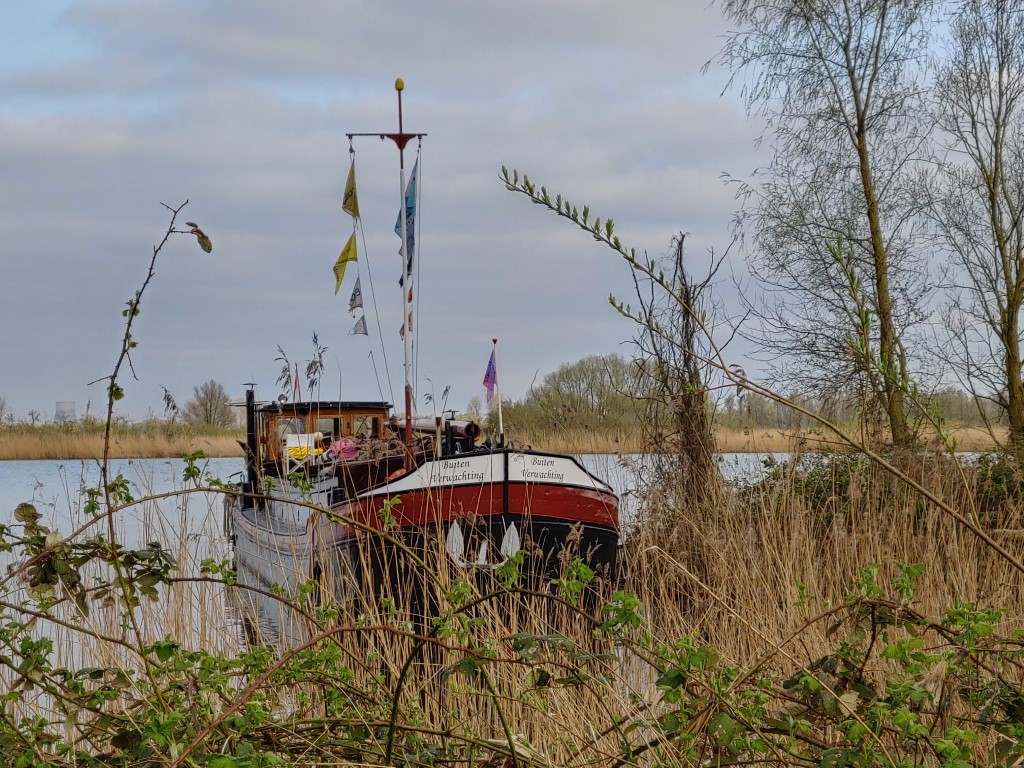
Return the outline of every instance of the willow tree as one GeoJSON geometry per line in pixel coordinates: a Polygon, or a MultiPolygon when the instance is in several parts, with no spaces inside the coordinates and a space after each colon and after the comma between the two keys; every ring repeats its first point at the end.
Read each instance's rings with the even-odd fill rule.
{"type": "Polygon", "coordinates": [[[182,412],[187,423],[196,426],[204,426],[225,428],[236,426],[237,419],[230,405],[228,395],[223,386],[214,380],[211,380],[193,388],[193,397],[186,402],[182,412]]]}
{"type": "Polygon", "coordinates": [[[936,90],[939,125],[950,139],[948,160],[940,166],[940,186],[936,195],[935,218],[944,241],[959,267],[964,294],[954,315],[961,354],[957,360],[961,376],[976,393],[995,400],[1007,415],[1012,446],[1018,457],[1024,457],[1024,383],[1022,379],[1021,316],[1024,305],[1024,16],[1018,4],[999,0],[967,0],[959,8],[951,26],[947,55],[936,76],[936,90]]]}
{"type": "Polygon", "coordinates": [[[782,369],[788,390],[800,385],[831,394],[855,382],[882,416],[895,445],[907,445],[913,438],[907,414],[910,371],[903,337],[920,316],[919,307],[924,294],[923,263],[919,256],[920,208],[915,166],[923,148],[920,88],[929,27],[925,20],[930,0],[720,0],[721,11],[738,28],[727,37],[720,59],[737,77],[747,77],[743,91],[749,109],[766,118],[764,141],[770,149],[770,160],[753,182],[743,184],[744,207],[737,219],[744,233],[752,234],[751,269],[769,297],[757,307],[763,322],[761,340],[788,362],[782,369]]]}

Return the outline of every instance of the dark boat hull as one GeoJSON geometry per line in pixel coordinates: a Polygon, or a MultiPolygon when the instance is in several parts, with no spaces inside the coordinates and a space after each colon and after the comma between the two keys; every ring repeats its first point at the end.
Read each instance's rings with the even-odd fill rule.
{"type": "Polygon", "coordinates": [[[606,592],[614,580],[618,545],[618,501],[612,490],[571,457],[543,453],[501,450],[477,452],[434,460],[355,496],[339,491],[338,485],[313,489],[304,503],[294,489],[279,487],[276,498],[263,503],[235,501],[227,508],[227,522],[234,541],[239,607],[251,634],[273,644],[295,645],[309,635],[302,619],[275,599],[246,590],[247,585],[286,596],[297,594],[308,578],[316,584],[317,600],[328,600],[353,617],[383,603],[418,622],[435,612],[440,586],[463,577],[484,593],[515,576],[516,583],[529,589],[548,589],[552,581],[566,576],[569,564],[578,560],[594,573],[588,594],[606,592]]]}

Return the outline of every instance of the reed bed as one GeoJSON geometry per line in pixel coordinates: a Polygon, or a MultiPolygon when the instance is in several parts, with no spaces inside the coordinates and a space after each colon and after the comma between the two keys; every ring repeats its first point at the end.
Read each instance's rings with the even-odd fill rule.
{"type": "MultiPolygon", "coordinates": [[[[565,428],[554,428],[541,432],[510,428],[507,436],[517,445],[524,447],[536,447],[557,452],[581,454],[633,454],[657,452],[659,448],[638,431],[607,431],[565,428]]],[[[820,430],[784,430],[754,426],[744,428],[714,427],[714,448],[721,453],[780,453],[847,450],[848,446],[838,442],[834,435],[820,430]]],[[[932,430],[924,430],[920,440],[921,445],[941,450],[949,444],[955,445],[956,450],[970,452],[991,450],[1006,439],[1006,429],[1001,427],[995,428],[995,437],[982,427],[953,426],[943,439],[932,430]]],[[[856,435],[856,429],[851,427],[846,432],[856,435]]]]}
{"type": "MultiPolygon", "coordinates": [[[[411,548],[365,533],[361,563],[377,557],[393,577],[380,581],[328,548],[315,556],[326,565],[313,584],[252,594],[217,577],[228,556],[217,495],[197,491],[129,506],[118,520],[123,539],[165,541],[180,569],[136,610],[143,645],[166,649],[144,662],[117,600],[81,619],[68,602],[58,606],[63,624],[39,622],[30,635],[55,639],[54,659],[70,670],[101,670],[93,688],[109,685],[119,669],[132,684],[102,708],[127,719],[132,755],[153,755],[152,764],[177,765],[187,751],[199,766],[266,752],[296,765],[380,764],[489,766],[562,765],[830,764],[831,754],[862,755],[861,765],[941,764],[935,750],[958,747],[969,763],[1010,764],[1024,750],[998,706],[1024,690],[1016,633],[1024,629],[1022,573],[931,501],[857,455],[782,463],[758,484],[726,489],[699,508],[686,503],[672,478],[645,474],[638,522],[622,549],[621,581],[589,584],[572,567],[572,552],[555,587],[492,571],[454,568],[441,536],[428,536],[411,548]],[[884,704],[925,728],[907,738],[887,719],[856,742],[850,723],[873,723],[884,704]],[[168,715],[177,710],[165,745],[152,732],[168,715]],[[915,641],[916,666],[903,664],[896,650],[915,641]],[[896,690],[917,690],[914,706],[899,710],[896,690]],[[259,597],[262,615],[246,625],[245,605],[259,597]],[[925,566],[916,578],[906,578],[910,563],[925,566]],[[156,687],[164,701],[141,705],[156,687]],[[976,730],[976,740],[958,738],[964,729],[976,730]],[[955,606],[970,619],[949,618],[955,606]]],[[[894,457],[903,471],[987,532],[1019,563],[1024,556],[1024,481],[1013,462],[997,458],[962,467],[946,454],[894,457]]],[[[97,715],[82,711],[74,717],[42,688],[9,703],[4,715],[11,724],[42,717],[80,747],[102,752],[97,715]]],[[[15,663],[2,670],[2,684],[15,691],[24,677],[15,663]]]]}
{"type": "MultiPolygon", "coordinates": [[[[103,456],[104,440],[102,433],[67,430],[0,430],[0,460],[37,460],[98,459],[103,456]]],[[[242,450],[235,435],[209,435],[181,432],[169,434],[118,431],[110,442],[110,458],[159,458],[178,457],[200,450],[208,457],[227,457],[242,456],[242,450]]]]}
{"type": "MultiPolygon", "coordinates": [[[[1020,627],[1024,621],[1024,592],[1019,571],[942,510],[860,456],[836,456],[833,462],[800,466],[799,457],[778,466],[769,479],[746,488],[724,492],[714,508],[674,508],[671,488],[652,492],[657,496],[627,547],[632,565],[629,586],[668,615],[686,616],[689,628],[735,660],[755,657],[767,651],[806,621],[808,611],[842,602],[867,566],[881,564],[880,581],[893,576],[895,563],[922,563],[927,567],[915,590],[915,607],[932,615],[956,599],[1005,608],[1007,626],[1020,627]],[[665,596],[674,595],[668,608],[665,596]]],[[[905,465],[908,473],[938,497],[980,525],[1018,561],[1024,558],[1024,505],[1018,469],[996,476],[985,466],[964,467],[946,454],[916,455],[905,465]]],[[[813,651],[826,641],[824,635],[804,634],[800,640],[813,651]]]]}
{"type": "MultiPolygon", "coordinates": [[[[241,457],[243,453],[239,441],[245,439],[242,433],[213,433],[179,427],[169,428],[157,425],[118,426],[114,431],[110,449],[111,458],[160,458],[177,457],[200,450],[208,457],[241,457]]],[[[0,428],[0,460],[71,459],[98,459],[104,454],[102,429],[54,426],[36,427],[21,426],[0,428]]],[[[515,445],[573,454],[632,454],[647,453],[656,448],[640,432],[608,431],[563,428],[539,432],[511,428],[507,436],[515,445]]],[[[828,435],[818,431],[790,431],[752,427],[742,429],[719,427],[715,429],[715,448],[722,453],[786,453],[802,451],[831,451],[845,448],[828,435]]],[[[996,440],[1005,440],[1005,430],[997,429],[995,440],[988,431],[977,427],[954,427],[949,434],[959,451],[984,451],[996,448],[996,440]]],[[[937,448],[943,447],[937,435],[930,433],[922,437],[922,443],[937,448]]]]}

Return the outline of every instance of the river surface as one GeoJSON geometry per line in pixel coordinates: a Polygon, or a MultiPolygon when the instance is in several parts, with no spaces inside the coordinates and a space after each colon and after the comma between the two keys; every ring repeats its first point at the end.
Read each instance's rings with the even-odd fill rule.
{"type": "MultiPolygon", "coordinates": [[[[32,502],[43,516],[45,524],[66,533],[89,521],[83,510],[85,489],[99,486],[99,464],[90,460],[22,460],[0,462],[0,523],[11,524],[15,507],[21,502],[32,502]]],[[[125,510],[122,523],[126,543],[133,544],[163,538],[162,534],[196,534],[220,525],[220,504],[215,494],[194,494],[186,498],[164,499],[125,510]]],[[[111,477],[121,474],[129,483],[135,498],[171,493],[189,487],[183,479],[184,462],[179,459],[135,459],[112,461],[111,477]]],[[[637,486],[637,467],[643,462],[640,456],[584,455],[579,458],[587,468],[606,481],[622,496],[623,517],[628,518],[635,505],[634,493],[637,486]]],[[[744,454],[721,454],[719,464],[723,476],[729,481],[752,481],[762,476],[767,462],[784,459],[786,454],[744,454]]],[[[242,458],[203,459],[197,466],[208,476],[230,483],[240,479],[243,469],[242,458]]]]}

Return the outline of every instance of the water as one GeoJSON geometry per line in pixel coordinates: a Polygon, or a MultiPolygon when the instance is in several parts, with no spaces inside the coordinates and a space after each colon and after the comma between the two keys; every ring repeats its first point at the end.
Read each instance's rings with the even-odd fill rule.
{"type": "MultiPolygon", "coordinates": [[[[31,502],[43,516],[43,524],[64,533],[88,521],[83,509],[85,489],[99,486],[99,467],[95,461],[75,460],[33,460],[29,461],[0,461],[0,522],[10,524],[13,520],[13,511],[20,502],[31,502]]],[[[173,492],[185,487],[182,477],[184,463],[179,459],[135,459],[111,461],[111,479],[120,473],[128,480],[133,497],[140,498],[173,492]]],[[[148,533],[156,532],[154,526],[178,528],[183,504],[179,501],[174,504],[174,513],[170,503],[136,505],[123,511],[120,516],[130,543],[135,544],[148,533]],[[154,518],[154,507],[160,507],[160,513],[154,518]]],[[[210,476],[226,481],[236,481],[243,469],[242,458],[204,459],[197,466],[210,476]]],[[[199,499],[190,499],[186,510],[193,516],[211,505],[220,508],[212,494],[205,494],[199,499]]],[[[196,531],[205,527],[204,519],[196,519],[188,526],[196,531]]]]}
{"type": "MultiPolygon", "coordinates": [[[[10,524],[13,520],[13,511],[20,502],[34,503],[48,526],[65,532],[86,521],[82,510],[84,489],[99,485],[99,470],[96,461],[72,460],[35,460],[31,461],[0,461],[0,523],[10,524]]],[[[186,487],[181,477],[185,464],[179,459],[136,459],[112,461],[111,478],[120,472],[130,483],[134,498],[170,493],[186,487]]],[[[580,460],[588,469],[611,485],[621,497],[624,518],[632,517],[636,506],[637,471],[642,462],[641,455],[583,455],[580,460]]],[[[124,529],[132,544],[142,541],[147,533],[157,533],[160,527],[176,531],[180,528],[181,504],[164,502],[156,505],[141,505],[125,510],[122,515],[124,529]],[[155,513],[151,506],[159,506],[159,514],[155,513]]],[[[738,454],[720,454],[719,467],[725,480],[732,482],[752,482],[764,477],[768,460],[784,461],[789,454],[738,454]]],[[[195,533],[209,526],[209,514],[214,514],[219,525],[220,504],[213,493],[198,499],[190,499],[188,528],[195,533]]],[[[198,465],[206,475],[228,482],[237,481],[243,471],[242,458],[205,459],[198,465]]]]}

